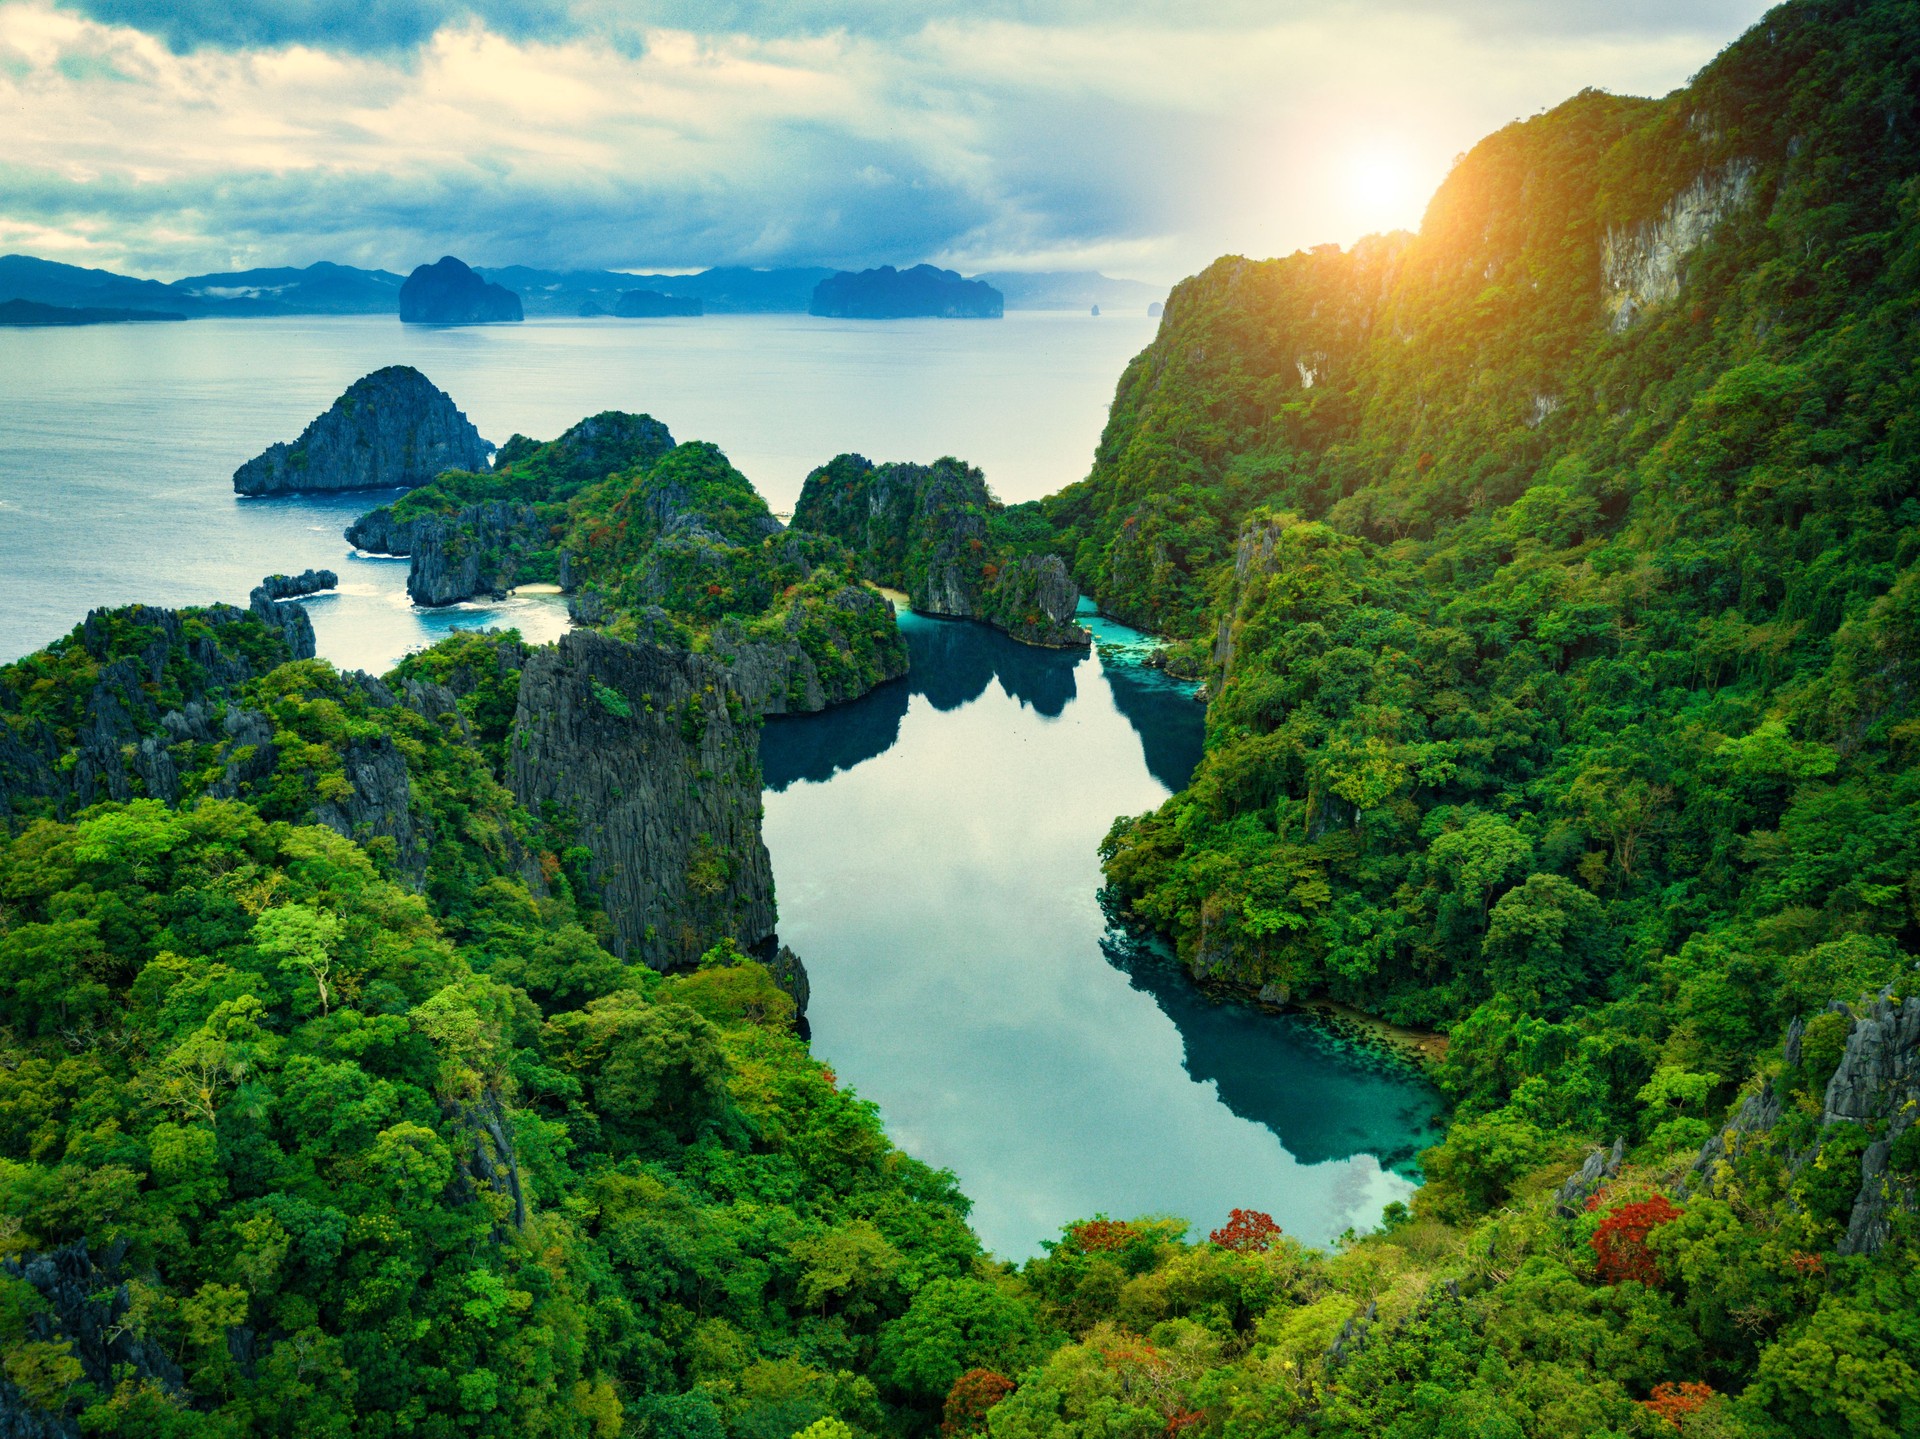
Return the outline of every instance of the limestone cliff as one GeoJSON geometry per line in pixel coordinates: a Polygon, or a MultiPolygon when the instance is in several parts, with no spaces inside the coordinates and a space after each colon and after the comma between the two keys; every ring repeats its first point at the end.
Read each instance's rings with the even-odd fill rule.
{"type": "Polygon", "coordinates": [[[423,515],[412,523],[408,541],[411,558],[407,586],[410,598],[420,606],[441,606],[484,594],[501,593],[515,585],[524,555],[551,546],[551,526],[533,505],[497,501],[464,508],[450,516],[423,515]]]}
{"type": "Polygon", "coordinates": [[[448,469],[484,469],[492,449],[449,397],[411,366],[389,366],[357,380],[327,411],[313,420],[293,444],[277,443],[236,470],[232,480],[237,494],[256,495],[416,487],[448,469]]]}
{"type": "Polygon", "coordinates": [[[530,656],[523,671],[508,752],[512,792],[530,810],[570,815],[593,858],[590,873],[612,927],[612,946],[625,957],[664,969],[690,964],[722,937],[763,950],[775,931],[772,867],[760,835],[761,797],[757,723],[722,669],[708,659],[660,646],[630,644],[588,631],[576,631],[530,656]]]}
{"type": "Polygon", "coordinates": [[[948,457],[931,464],[875,464],[858,455],[843,455],[808,476],[794,514],[794,529],[835,537],[855,553],[870,580],[907,591],[913,608],[924,613],[983,621],[1025,643],[1054,648],[1084,648],[1091,643],[1088,632],[1073,620],[1080,595],[1061,560],[1049,554],[1023,553],[995,530],[1004,509],[991,494],[980,471],[948,457]]]}
{"type": "Polygon", "coordinates": [[[269,618],[224,604],[181,611],[139,605],[91,612],[79,627],[47,650],[0,669],[0,816],[66,816],[98,801],[154,797],[170,802],[178,797],[179,777],[172,747],[199,730],[210,743],[212,716],[242,685],[295,656],[287,641],[288,632],[312,639],[303,609],[289,604],[269,618]],[[78,683],[60,676],[89,675],[78,683]]]}
{"type": "MultiPolygon", "coordinates": [[[[1833,1001],[1827,1014],[1841,1016],[1846,1028],[1845,1047],[1824,1087],[1822,1108],[1812,1142],[1794,1150],[1775,1133],[1785,1114],[1782,1096],[1771,1079],[1746,1097],[1699,1153],[1683,1192],[1719,1193],[1729,1185],[1729,1162],[1756,1148],[1779,1149],[1791,1172],[1798,1175],[1811,1166],[1847,1165],[1858,1183],[1837,1252],[1843,1255],[1875,1254],[1890,1240],[1896,1213],[1912,1213],[1920,1200],[1920,1128],[1920,994],[1898,999],[1889,991],[1857,1006],[1833,1001]],[[1835,1142],[1848,1134],[1865,1136],[1850,1147],[1835,1142]]],[[[1802,1065],[1806,1023],[1797,1019],[1788,1032],[1782,1057],[1789,1069],[1802,1065]]]]}

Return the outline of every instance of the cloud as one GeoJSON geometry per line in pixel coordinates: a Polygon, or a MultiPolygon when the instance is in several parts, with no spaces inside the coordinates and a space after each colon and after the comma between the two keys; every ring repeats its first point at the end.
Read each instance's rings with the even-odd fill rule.
{"type": "Polygon", "coordinates": [[[104,23],[140,29],[182,53],[201,48],[236,49],[301,44],[357,53],[385,53],[419,48],[443,28],[476,22],[498,34],[520,40],[564,41],[586,36],[631,37],[655,28],[698,34],[789,38],[839,33],[893,41],[937,23],[1005,21],[1042,28],[1145,24],[1173,30],[1191,24],[1240,28],[1315,19],[1335,23],[1390,9],[1498,33],[1550,31],[1563,34],[1731,32],[1758,12],[1743,0],[1695,0],[1684,8],[1665,0],[1401,0],[1396,4],[1329,4],[1324,0],[1215,0],[1201,7],[1188,0],[639,0],[365,0],[346,6],[327,0],[66,0],[66,8],[104,23]]]}
{"type": "Polygon", "coordinates": [[[860,265],[933,259],[965,269],[1083,264],[1168,280],[1227,250],[1267,255],[1389,224],[1412,224],[1455,153],[1488,131],[1593,84],[1646,94],[1679,84],[1760,9],[1757,1],[1696,6],[1450,0],[1414,11],[1387,3],[1170,5],[1159,0],[991,0],[926,4],[657,0],[636,10],[597,1],[380,0],[358,9],[285,0],[249,5],[83,0],[89,14],[45,0],[0,0],[0,122],[10,137],[0,178],[0,246],[163,275],[326,258],[402,269],[449,251],[473,262],[649,268],[731,263],[860,265]],[[1358,209],[1345,179],[1361,155],[1387,152],[1412,178],[1402,206],[1358,209]]]}

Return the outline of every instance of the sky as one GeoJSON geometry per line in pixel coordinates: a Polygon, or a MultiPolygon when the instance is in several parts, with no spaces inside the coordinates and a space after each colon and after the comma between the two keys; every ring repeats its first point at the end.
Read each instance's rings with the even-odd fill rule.
{"type": "Polygon", "coordinates": [[[1167,284],[1226,252],[1262,257],[1417,223],[1453,159],[1485,134],[1590,87],[1655,96],[1680,85],[1766,9],[1754,0],[736,0],[0,0],[0,250],[160,277],[325,259],[402,271],[450,252],[478,265],[690,270],[716,264],[862,266],[930,261],[965,271],[1089,268],[1167,284]]]}

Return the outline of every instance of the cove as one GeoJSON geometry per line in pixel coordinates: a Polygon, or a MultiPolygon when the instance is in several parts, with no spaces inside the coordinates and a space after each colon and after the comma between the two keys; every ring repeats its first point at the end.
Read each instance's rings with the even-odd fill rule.
{"type": "Polygon", "coordinates": [[[1178,1215],[1202,1235],[1240,1206],[1267,1211],[1293,1235],[1316,1245],[1376,1224],[1385,1206],[1412,1193],[1417,1152],[1437,1139],[1441,1100],[1410,1066],[1332,1035],[1306,1019],[1212,1000],[1148,944],[1111,926],[1101,906],[1097,845],[1117,815],[1145,812],[1187,781],[1201,753],[1203,711],[1184,687],[1141,663],[1152,647],[1143,635],[1090,615],[1097,651],[1078,655],[1027,648],[982,625],[906,614],[899,619],[912,656],[910,676],[822,714],[770,720],[764,729],[765,829],[779,895],[782,938],[808,962],[814,1053],[882,1113],[891,1135],[907,1152],[957,1174],[984,1242],[1003,1258],[1025,1258],[1076,1218],[1178,1215]]]}

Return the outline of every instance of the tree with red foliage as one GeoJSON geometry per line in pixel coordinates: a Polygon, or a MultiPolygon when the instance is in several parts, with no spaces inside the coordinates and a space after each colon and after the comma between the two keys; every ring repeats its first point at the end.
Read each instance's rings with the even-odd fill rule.
{"type": "Polygon", "coordinates": [[[1642,1402],[1642,1407],[1675,1429],[1680,1428],[1684,1417],[1699,1410],[1715,1397],[1716,1391],[1707,1383],[1695,1381],[1684,1381],[1679,1383],[1663,1382],[1654,1386],[1649,1399],[1642,1402]]]}
{"type": "Polygon", "coordinates": [[[1201,1423],[1205,1417],[1201,1411],[1183,1410],[1173,1414],[1166,1421],[1165,1432],[1167,1436],[1176,1436],[1201,1423]]]}
{"type": "Polygon", "coordinates": [[[1606,1215],[1590,1242],[1596,1257],[1596,1276],[1610,1285],[1633,1279],[1650,1287],[1661,1283],[1662,1277],[1645,1241],[1652,1230],[1679,1217],[1684,1211],[1676,1208],[1663,1196],[1657,1195],[1650,1199],[1622,1206],[1606,1215]]]}
{"type": "Polygon", "coordinates": [[[1236,1208],[1231,1210],[1229,1224],[1211,1232],[1209,1238],[1214,1245],[1240,1253],[1265,1252],[1283,1231],[1269,1214],[1259,1211],[1236,1208]]]}
{"type": "Polygon", "coordinates": [[[987,1433],[987,1415],[990,1410],[1014,1391],[1016,1385],[1005,1376],[985,1368],[974,1368],[966,1371],[955,1381],[946,1398],[941,1433],[947,1436],[979,1435],[987,1433]]]}

